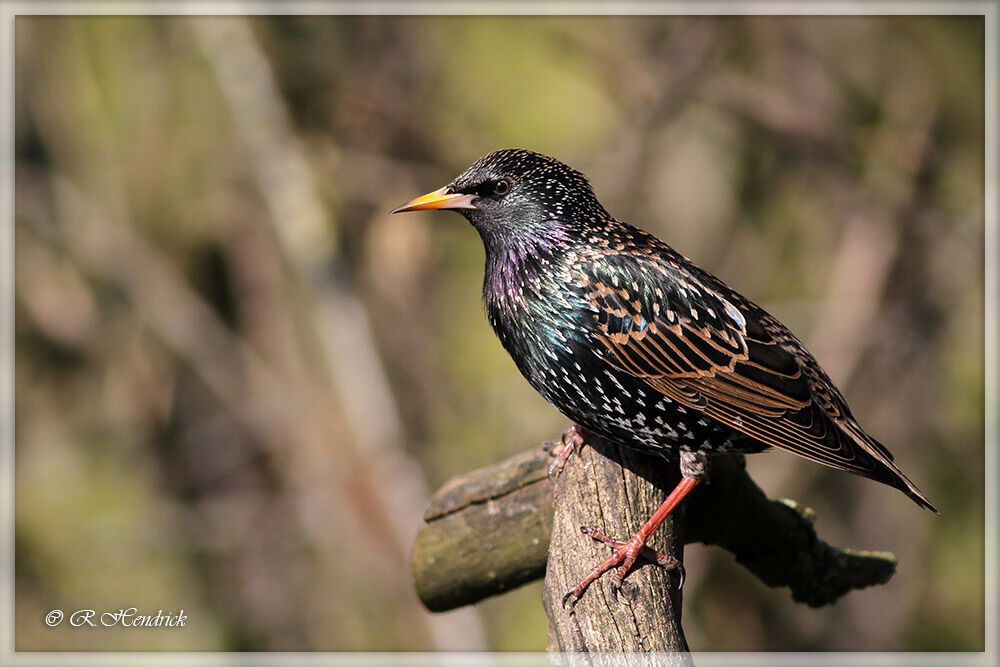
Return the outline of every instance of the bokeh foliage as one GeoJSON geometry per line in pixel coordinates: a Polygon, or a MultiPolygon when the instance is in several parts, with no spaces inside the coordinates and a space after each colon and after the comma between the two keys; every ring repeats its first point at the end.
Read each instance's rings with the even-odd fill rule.
{"type": "Polygon", "coordinates": [[[16,640],[18,649],[330,650],[544,649],[546,624],[536,584],[460,613],[431,617],[414,598],[405,559],[427,492],[451,477],[557,436],[567,423],[523,382],[486,325],[479,301],[483,253],[476,234],[454,214],[388,217],[391,207],[443,184],[474,158],[498,147],[519,146],[553,154],[588,174],[607,209],[650,230],[778,316],[800,335],[843,389],[858,417],[940,507],[941,519],[920,511],[900,493],[778,453],[752,457],[749,468],[765,489],[816,508],[823,536],[845,546],[895,551],[900,571],[888,585],[851,594],[832,608],[809,610],[762,586],[723,554],[693,545],[687,551],[685,629],[696,650],[982,650],[984,641],[983,426],[984,23],[981,17],[20,17],[16,21],[16,640]],[[168,632],[45,628],[49,608],[186,610],[189,626],[168,632]]]}

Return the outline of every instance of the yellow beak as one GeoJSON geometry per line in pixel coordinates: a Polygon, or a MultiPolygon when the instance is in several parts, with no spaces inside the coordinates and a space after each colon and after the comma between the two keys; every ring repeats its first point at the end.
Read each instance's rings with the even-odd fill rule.
{"type": "Polygon", "coordinates": [[[416,198],[392,210],[390,214],[422,210],[447,209],[474,209],[472,202],[474,195],[447,192],[447,186],[416,198]]]}

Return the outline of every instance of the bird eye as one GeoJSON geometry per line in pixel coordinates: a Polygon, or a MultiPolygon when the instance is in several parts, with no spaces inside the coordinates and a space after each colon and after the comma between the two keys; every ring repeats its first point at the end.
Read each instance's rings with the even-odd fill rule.
{"type": "Polygon", "coordinates": [[[494,188],[495,194],[501,195],[506,193],[509,189],[510,185],[508,180],[500,180],[495,183],[494,188]]]}

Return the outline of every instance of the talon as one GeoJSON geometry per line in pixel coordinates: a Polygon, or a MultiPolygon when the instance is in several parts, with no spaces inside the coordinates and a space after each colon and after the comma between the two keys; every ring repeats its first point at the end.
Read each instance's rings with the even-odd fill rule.
{"type": "Polygon", "coordinates": [[[609,594],[613,602],[618,603],[618,593],[620,586],[616,586],[616,582],[613,578],[609,585],[609,594]]]}
{"type": "Polygon", "coordinates": [[[572,589],[563,596],[562,603],[562,607],[565,609],[568,601],[572,600],[572,603],[570,607],[570,611],[574,607],[579,597],[574,595],[576,589],[572,589]]]}
{"type": "Polygon", "coordinates": [[[547,472],[548,479],[552,479],[554,473],[560,472],[574,452],[579,453],[579,448],[583,444],[585,431],[580,427],[574,425],[565,431],[561,437],[562,447],[549,466],[547,472]]]}
{"type": "Polygon", "coordinates": [[[624,581],[625,576],[627,576],[629,570],[625,567],[631,568],[631,564],[628,561],[628,557],[627,555],[625,561],[612,578],[610,585],[618,591],[621,591],[624,581]]]}

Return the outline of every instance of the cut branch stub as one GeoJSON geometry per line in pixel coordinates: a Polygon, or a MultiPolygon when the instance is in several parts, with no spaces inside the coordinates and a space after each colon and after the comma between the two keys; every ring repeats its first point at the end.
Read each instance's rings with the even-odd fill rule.
{"type": "Polygon", "coordinates": [[[501,463],[452,480],[436,493],[424,517],[426,524],[419,532],[410,558],[418,596],[431,611],[445,611],[495,595],[541,577],[545,570],[552,522],[552,488],[545,475],[551,457],[545,450],[535,449],[501,463]]]}

